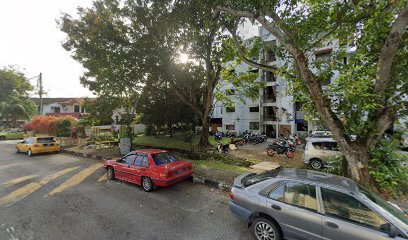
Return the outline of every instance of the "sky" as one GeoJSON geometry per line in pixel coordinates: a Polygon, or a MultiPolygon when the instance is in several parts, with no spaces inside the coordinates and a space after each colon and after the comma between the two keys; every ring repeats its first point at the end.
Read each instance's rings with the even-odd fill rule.
{"type": "MultiPolygon", "coordinates": [[[[92,0],[40,0],[36,1],[28,0],[0,0],[0,67],[11,65],[16,65],[29,78],[36,76],[41,72],[43,77],[43,84],[44,88],[47,93],[45,97],[93,97],[92,93],[81,85],[79,79],[84,70],[80,64],[71,58],[70,53],[62,48],[61,43],[67,36],[59,30],[56,21],[64,13],[68,13],[74,17],[78,6],[86,7],[91,5],[92,0]]],[[[36,77],[29,82],[36,85],[36,77]]]]}

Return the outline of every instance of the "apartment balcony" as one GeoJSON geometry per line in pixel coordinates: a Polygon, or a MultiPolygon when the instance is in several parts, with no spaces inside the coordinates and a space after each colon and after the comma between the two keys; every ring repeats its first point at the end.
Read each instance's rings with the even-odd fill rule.
{"type": "Polygon", "coordinates": [[[277,120],[276,116],[272,115],[267,116],[269,115],[264,115],[263,120],[264,121],[277,121],[277,120]]]}

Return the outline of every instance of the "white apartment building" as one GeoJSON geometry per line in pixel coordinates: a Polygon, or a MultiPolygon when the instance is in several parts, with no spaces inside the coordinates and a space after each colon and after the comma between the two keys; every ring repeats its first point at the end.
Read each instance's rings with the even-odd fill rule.
{"type": "MultiPolygon", "coordinates": [[[[232,94],[229,94],[234,103],[229,107],[222,103],[215,101],[214,106],[213,113],[211,117],[211,129],[214,133],[216,130],[224,132],[231,131],[241,135],[243,131],[248,130],[265,134],[269,137],[274,138],[278,136],[282,136],[286,137],[296,133],[305,134],[309,131],[314,131],[320,125],[317,119],[310,122],[305,121],[305,115],[301,110],[303,104],[294,102],[293,93],[289,91],[287,81],[279,76],[275,76],[273,73],[259,70],[259,81],[266,81],[266,87],[260,90],[259,99],[255,100],[246,98],[243,103],[232,94]]],[[[277,58],[272,49],[262,53],[260,57],[262,63],[278,67],[284,65],[284,60],[277,58]]],[[[265,43],[272,46],[279,44],[275,37],[261,27],[247,25],[246,28],[258,28],[258,34],[265,43]]],[[[334,47],[327,47],[315,51],[313,57],[324,60],[329,58],[334,47]]],[[[248,71],[248,65],[243,63],[235,68],[235,71],[248,71]]],[[[326,85],[338,77],[338,72],[335,72],[332,78],[322,85],[326,85]]],[[[232,85],[221,86],[220,90],[231,89],[232,85]]],[[[253,31],[247,29],[243,34],[252,33],[252,35],[245,38],[253,37],[253,31]]]]}

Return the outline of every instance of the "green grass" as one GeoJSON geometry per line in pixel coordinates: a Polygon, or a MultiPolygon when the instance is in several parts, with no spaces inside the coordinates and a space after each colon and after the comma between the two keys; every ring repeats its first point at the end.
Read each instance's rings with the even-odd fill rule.
{"type": "Polygon", "coordinates": [[[247,168],[241,167],[233,165],[226,164],[214,161],[204,160],[186,160],[189,161],[193,164],[193,168],[195,166],[199,166],[205,168],[220,170],[225,170],[235,172],[241,174],[248,172],[250,170],[247,168]]]}
{"type": "MultiPolygon", "coordinates": [[[[190,150],[192,144],[188,143],[184,142],[182,138],[179,136],[170,137],[161,135],[157,136],[152,136],[138,135],[138,136],[134,138],[133,142],[135,145],[139,145],[152,147],[163,148],[172,148],[186,150],[190,150]]],[[[197,147],[199,142],[200,136],[195,136],[192,142],[192,143],[193,148],[197,147]]],[[[214,136],[209,137],[209,139],[210,145],[216,146],[216,142],[214,136]]],[[[223,139],[219,142],[222,144],[226,144],[229,142],[229,138],[221,138],[223,139]]]]}

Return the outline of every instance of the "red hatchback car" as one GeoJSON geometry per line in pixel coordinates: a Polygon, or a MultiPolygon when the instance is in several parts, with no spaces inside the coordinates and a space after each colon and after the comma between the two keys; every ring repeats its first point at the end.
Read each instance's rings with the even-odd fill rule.
{"type": "Polygon", "coordinates": [[[107,175],[108,179],[112,180],[116,178],[143,186],[143,189],[148,192],[153,190],[155,186],[168,186],[192,177],[193,172],[191,163],[189,162],[179,160],[168,151],[156,149],[147,149],[143,150],[138,150],[129,153],[120,159],[116,160],[107,160],[104,165],[107,171],[107,175]]]}

